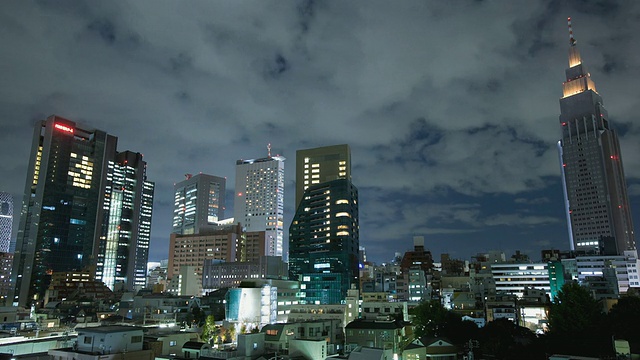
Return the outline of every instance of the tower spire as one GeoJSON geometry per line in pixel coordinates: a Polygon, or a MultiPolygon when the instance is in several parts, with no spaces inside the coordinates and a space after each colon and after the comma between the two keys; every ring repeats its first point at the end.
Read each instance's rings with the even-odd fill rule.
{"type": "Polygon", "coordinates": [[[569,41],[570,45],[569,52],[569,67],[571,68],[582,63],[581,60],[580,54],[576,45],[576,41],[573,34],[572,27],[571,17],[568,17],[568,19],[569,41]]]}
{"type": "Polygon", "coordinates": [[[267,146],[268,153],[268,157],[271,158],[271,145],[269,142],[267,146]]]}
{"type": "Polygon", "coordinates": [[[571,17],[568,17],[568,23],[569,37],[569,41],[571,46],[575,46],[576,45],[576,41],[573,34],[572,28],[571,17]]]}

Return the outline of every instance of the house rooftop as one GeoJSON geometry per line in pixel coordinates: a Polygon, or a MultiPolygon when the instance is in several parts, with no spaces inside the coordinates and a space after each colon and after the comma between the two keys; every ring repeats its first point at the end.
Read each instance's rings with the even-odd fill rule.
{"type": "Polygon", "coordinates": [[[109,325],[105,326],[93,327],[83,328],[77,332],[80,333],[114,333],[123,332],[138,331],[142,331],[143,329],[139,327],[130,326],[109,325]]]}

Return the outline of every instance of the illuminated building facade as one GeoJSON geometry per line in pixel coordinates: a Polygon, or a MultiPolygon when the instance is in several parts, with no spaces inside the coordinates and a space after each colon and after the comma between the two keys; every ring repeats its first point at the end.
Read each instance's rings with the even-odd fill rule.
{"type": "MultiPolygon", "coordinates": [[[[148,251],[153,186],[145,180],[138,184],[143,190],[133,195],[132,181],[143,178],[128,176],[126,166],[117,166],[119,160],[130,156],[128,152],[120,154],[116,151],[117,138],[103,131],[87,128],[61,117],[53,115],[35,125],[32,147],[18,232],[11,279],[12,287],[8,304],[26,306],[33,303],[41,305],[53,273],[81,270],[112,257],[133,261],[137,264],[146,264],[148,251]],[[117,214],[123,221],[118,228],[109,227],[109,220],[117,221],[117,214]],[[132,241],[128,246],[118,246],[126,237],[132,241]],[[123,181],[119,189],[114,187],[118,181],[123,181]],[[119,179],[118,168],[123,177],[119,179]],[[107,238],[115,240],[108,243],[107,238]],[[117,245],[117,250],[110,248],[117,245]]],[[[106,262],[100,264],[104,272],[106,262]]]]}
{"type": "Polygon", "coordinates": [[[302,303],[315,304],[324,304],[335,303],[337,299],[344,299],[351,287],[359,288],[359,251],[358,194],[357,188],[351,183],[350,172],[350,153],[348,144],[321,148],[297,151],[297,164],[303,164],[297,167],[297,182],[302,181],[303,187],[302,199],[297,199],[297,210],[289,230],[289,278],[302,281],[306,288],[301,285],[302,303]],[[312,286],[312,279],[320,279],[327,284],[322,287],[312,286]]]}
{"type": "Polygon", "coordinates": [[[618,137],[609,120],[608,114],[603,105],[603,101],[583,63],[571,30],[570,33],[569,67],[566,71],[566,80],[563,84],[563,96],[560,100],[560,123],[562,127],[562,139],[558,144],[561,159],[564,190],[571,249],[588,253],[619,254],[636,248],[631,214],[618,137]]]}
{"type": "Polygon", "coordinates": [[[224,219],[226,180],[225,178],[206,174],[199,174],[195,175],[187,174],[186,179],[174,185],[174,198],[173,233],[185,235],[199,233],[201,229],[217,227],[217,222],[224,219]]]}
{"type": "MultiPolygon", "coordinates": [[[[167,271],[167,279],[175,281],[181,272],[180,267],[192,266],[197,277],[198,287],[198,295],[201,294],[203,267],[206,260],[218,260],[228,262],[240,261],[241,249],[244,241],[243,238],[244,234],[241,226],[237,224],[232,225],[220,225],[214,229],[209,229],[202,231],[198,234],[194,234],[182,235],[173,233],[170,237],[168,266],[167,271]]],[[[175,286],[170,286],[170,288],[175,288],[175,286]]]]}
{"type": "Polygon", "coordinates": [[[105,283],[113,291],[116,283],[122,283],[127,290],[138,290],[144,288],[146,284],[146,271],[149,249],[151,230],[152,210],[155,184],[147,180],[146,171],[146,162],[142,160],[142,154],[127,151],[116,154],[115,159],[109,160],[103,200],[103,218],[101,222],[101,233],[94,257],[97,258],[96,279],[105,283]]]}
{"type": "Polygon", "coordinates": [[[12,232],[13,214],[13,197],[11,194],[4,192],[0,192],[0,252],[9,252],[10,248],[12,232]]]}
{"type": "Polygon", "coordinates": [[[11,290],[11,286],[10,277],[12,268],[13,258],[13,253],[4,252],[0,252],[0,304],[5,304],[8,296],[11,290]]]}
{"type": "Polygon", "coordinates": [[[284,212],[284,164],[285,158],[281,156],[271,156],[269,149],[269,154],[266,158],[246,160],[237,160],[236,165],[235,198],[234,203],[234,219],[243,225],[247,233],[258,232],[264,232],[265,246],[263,256],[283,256],[284,212]]]}

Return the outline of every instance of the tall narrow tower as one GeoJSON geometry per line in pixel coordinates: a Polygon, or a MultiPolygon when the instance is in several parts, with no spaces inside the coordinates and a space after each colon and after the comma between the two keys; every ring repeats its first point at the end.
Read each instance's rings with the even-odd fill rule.
{"type": "Polygon", "coordinates": [[[108,210],[103,213],[98,241],[94,250],[94,257],[96,261],[96,279],[104,282],[113,291],[117,283],[121,283],[126,290],[140,290],[146,286],[146,270],[149,251],[153,201],[155,184],[147,180],[146,171],[146,164],[141,153],[125,152],[117,153],[114,159],[108,161],[108,168],[103,197],[103,208],[108,210]]]}
{"type": "Polygon", "coordinates": [[[570,246],[572,250],[594,253],[621,254],[626,250],[634,250],[636,247],[619,142],[617,134],[611,127],[608,114],[603,105],[603,101],[583,63],[571,27],[571,21],[569,17],[569,67],[566,71],[566,80],[563,84],[563,96],[560,100],[560,122],[562,129],[562,139],[558,144],[561,159],[570,246]]]}
{"type": "Polygon", "coordinates": [[[264,256],[283,256],[284,172],[284,165],[285,157],[277,155],[272,157],[270,145],[269,146],[268,156],[264,158],[236,161],[236,168],[234,214],[235,220],[245,227],[247,233],[265,232],[265,251],[264,256]]]}

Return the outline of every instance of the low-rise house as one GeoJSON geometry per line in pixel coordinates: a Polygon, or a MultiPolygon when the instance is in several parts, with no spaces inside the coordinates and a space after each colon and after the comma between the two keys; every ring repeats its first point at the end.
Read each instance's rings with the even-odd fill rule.
{"type": "Polygon", "coordinates": [[[143,332],[142,328],[119,326],[100,326],[102,327],[86,328],[78,331],[77,343],[71,348],[49,350],[48,353],[54,360],[123,360],[151,360],[155,357],[152,351],[143,349],[143,332]]]}
{"type": "Polygon", "coordinates": [[[360,346],[387,349],[391,349],[394,354],[398,354],[400,350],[400,344],[412,334],[412,328],[411,324],[399,319],[374,320],[357,319],[346,325],[346,344],[350,346],[360,346]]]}
{"type": "MultiPolygon", "coordinates": [[[[45,358],[48,351],[52,349],[69,348],[75,343],[76,336],[61,332],[57,332],[53,333],[49,332],[41,331],[39,337],[27,336],[11,336],[0,339],[0,354],[11,354],[15,358],[24,355],[35,357],[41,355],[45,358]]],[[[30,333],[32,336],[34,333],[30,333]]]]}
{"type": "Polygon", "coordinates": [[[182,347],[182,352],[181,357],[188,359],[199,359],[202,354],[207,352],[211,347],[209,344],[197,341],[187,341],[182,347]]]}
{"type": "Polygon", "coordinates": [[[144,336],[144,342],[146,343],[148,348],[153,349],[155,356],[165,355],[163,356],[171,355],[176,356],[181,354],[184,345],[189,342],[198,341],[198,334],[190,332],[181,332],[173,331],[169,332],[151,334],[144,336]]]}
{"type": "Polygon", "coordinates": [[[279,323],[277,324],[268,324],[261,329],[261,333],[265,333],[265,348],[269,351],[284,352],[288,351],[289,345],[289,341],[296,338],[298,330],[297,323],[279,323]]]}
{"type": "Polygon", "coordinates": [[[383,350],[383,349],[367,347],[357,347],[349,353],[348,360],[390,360],[395,359],[394,355],[390,349],[383,350]]]}
{"type": "Polygon", "coordinates": [[[311,340],[301,339],[295,339],[290,341],[289,357],[292,358],[317,359],[325,359],[328,354],[327,350],[328,346],[327,341],[324,339],[311,340]]]}
{"type": "MultiPolygon", "coordinates": [[[[325,345],[325,351],[329,354],[333,354],[342,350],[344,343],[344,337],[342,328],[339,321],[335,320],[322,320],[288,323],[270,324],[263,327],[261,332],[265,334],[265,346],[267,351],[282,352],[286,352],[290,350],[292,340],[324,341],[325,345]]],[[[298,344],[303,347],[308,346],[303,343],[298,344]]],[[[314,348],[316,345],[307,345],[314,348]]]]}
{"type": "MultiPolygon", "coordinates": [[[[265,333],[254,333],[250,334],[242,334],[238,335],[237,346],[236,348],[219,349],[214,349],[202,350],[201,357],[209,359],[241,360],[266,358],[267,359],[274,357],[266,355],[265,348],[265,333]]],[[[276,351],[276,358],[278,353],[276,351]]]]}
{"type": "Polygon", "coordinates": [[[421,360],[425,359],[434,360],[454,360],[458,359],[459,348],[454,345],[448,340],[445,338],[423,338],[421,339],[416,339],[405,347],[402,353],[402,358],[406,360],[421,360]]]}

